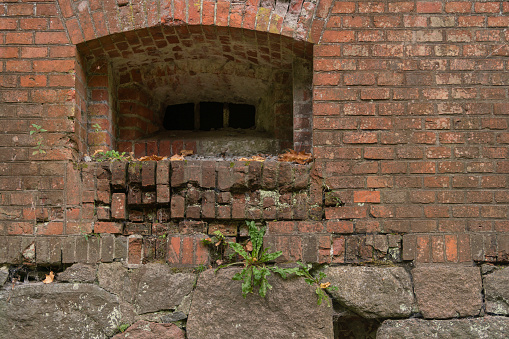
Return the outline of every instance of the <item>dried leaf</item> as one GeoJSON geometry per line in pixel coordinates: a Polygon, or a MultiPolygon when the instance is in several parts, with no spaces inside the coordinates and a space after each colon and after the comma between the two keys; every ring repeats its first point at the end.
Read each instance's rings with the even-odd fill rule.
{"type": "Polygon", "coordinates": [[[184,156],[180,155],[173,155],[170,159],[170,161],[182,161],[184,160],[184,156]]]}
{"type": "Polygon", "coordinates": [[[251,242],[252,241],[248,241],[245,245],[245,250],[249,252],[251,252],[253,250],[253,246],[251,242]]]}
{"type": "Polygon", "coordinates": [[[305,151],[297,152],[293,150],[290,150],[287,152],[279,155],[278,159],[279,161],[288,162],[295,162],[299,164],[306,164],[312,161],[312,154],[308,153],[303,152],[305,151]]]}
{"type": "Polygon", "coordinates": [[[256,161],[261,162],[265,161],[265,158],[261,156],[257,155],[255,155],[250,158],[243,157],[237,160],[240,161],[256,161]]]}
{"type": "Polygon", "coordinates": [[[104,153],[104,151],[99,149],[100,150],[96,150],[93,154],[93,158],[94,157],[99,153],[104,153]]]}
{"type": "Polygon", "coordinates": [[[46,275],[46,277],[43,281],[43,283],[48,284],[53,282],[55,276],[53,272],[51,270],[50,273],[46,275]]]}
{"type": "Polygon", "coordinates": [[[259,156],[255,155],[257,156],[252,156],[251,159],[253,161],[257,161],[261,162],[265,161],[265,158],[261,156],[259,156]]]}
{"type": "Polygon", "coordinates": [[[320,286],[321,289],[325,289],[329,287],[331,284],[330,282],[325,282],[327,283],[321,283],[320,286]]]}
{"type": "Polygon", "coordinates": [[[165,160],[168,158],[166,157],[155,155],[151,155],[149,156],[144,156],[140,158],[139,157],[139,161],[156,161],[165,160]]]}
{"type": "Polygon", "coordinates": [[[185,157],[186,156],[188,156],[193,155],[194,151],[192,150],[182,150],[180,153],[181,155],[185,157]]]}

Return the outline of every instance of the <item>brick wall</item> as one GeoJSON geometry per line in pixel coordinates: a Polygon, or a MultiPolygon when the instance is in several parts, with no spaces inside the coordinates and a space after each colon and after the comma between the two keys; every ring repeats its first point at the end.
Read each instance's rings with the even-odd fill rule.
{"type": "MultiPolygon", "coordinates": [[[[119,255],[133,263],[163,258],[177,265],[191,265],[206,262],[199,239],[219,226],[241,231],[242,218],[268,221],[268,243],[285,251],[285,258],[324,262],[354,262],[382,258],[427,262],[507,262],[509,250],[507,160],[508,69],[509,7],[505,1],[294,1],[288,2],[170,1],[130,2],[61,0],[57,2],[4,1],[0,6],[0,118],[3,132],[0,137],[0,239],[4,244],[0,262],[13,262],[33,240],[40,252],[51,245],[62,252],[66,241],[75,241],[74,250],[84,254],[77,241],[90,232],[115,234],[95,239],[98,245],[86,245],[86,260],[111,260],[109,240],[128,243],[128,254],[119,255]],[[111,75],[98,64],[90,71],[87,57],[104,48],[101,42],[116,36],[129,37],[162,24],[164,28],[207,26],[233,34],[239,31],[261,37],[279,35],[283,41],[291,41],[292,54],[308,56],[312,45],[313,87],[292,86],[294,147],[311,146],[315,160],[312,168],[267,162],[260,173],[274,166],[286,183],[294,183],[284,173],[305,170],[308,180],[299,190],[277,191],[276,186],[264,190],[279,194],[274,216],[263,200],[252,205],[263,186],[223,187],[222,175],[250,175],[251,165],[201,162],[182,165],[194,174],[214,173],[215,182],[209,186],[190,179],[174,187],[173,174],[179,172],[179,165],[166,163],[169,179],[144,185],[143,171],[151,165],[157,173],[160,164],[141,166],[141,178],[126,176],[125,184],[114,183],[114,171],[90,163],[86,168],[78,162],[82,154],[98,148],[115,147],[120,125],[111,105],[119,98],[109,92],[111,75]],[[175,236],[159,239],[159,223],[149,219],[153,208],[170,210],[167,223],[175,236]],[[214,214],[202,203],[214,191],[214,214]],[[124,217],[117,207],[126,200],[124,217]],[[187,196],[202,195],[200,204],[187,196]],[[33,123],[47,131],[37,134],[33,123]]],[[[140,142],[139,153],[151,153],[155,146],[140,142]]],[[[121,55],[120,44],[111,43],[108,52],[121,55]]],[[[178,141],[175,150],[186,146],[178,141]]]]}

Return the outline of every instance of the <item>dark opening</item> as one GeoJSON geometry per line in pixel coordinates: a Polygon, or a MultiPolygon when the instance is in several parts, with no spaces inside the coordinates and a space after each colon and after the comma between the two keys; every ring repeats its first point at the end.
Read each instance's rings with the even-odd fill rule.
{"type": "Polygon", "coordinates": [[[255,115],[257,109],[253,105],[216,102],[201,102],[197,104],[192,103],[172,105],[167,106],[163,121],[163,127],[167,130],[197,130],[208,131],[221,129],[227,127],[245,129],[255,128],[256,124],[255,115]],[[195,115],[195,111],[199,111],[199,127],[195,115]]]}
{"type": "Polygon", "coordinates": [[[167,106],[164,117],[163,122],[163,127],[167,130],[194,130],[194,103],[188,103],[186,104],[180,104],[167,106]]]}
{"type": "Polygon", "coordinates": [[[224,104],[217,102],[200,102],[200,130],[206,131],[210,131],[212,129],[218,129],[223,128],[223,110],[224,104]]]}
{"type": "Polygon", "coordinates": [[[255,108],[253,105],[241,104],[229,104],[229,127],[246,129],[251,128],[255,126],[255,108]]]}

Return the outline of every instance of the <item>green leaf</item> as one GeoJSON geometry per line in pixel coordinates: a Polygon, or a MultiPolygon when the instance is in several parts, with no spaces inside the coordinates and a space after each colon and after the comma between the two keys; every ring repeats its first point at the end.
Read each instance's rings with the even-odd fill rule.
{"type": "Polygon", "coordinates": [[[241,272],[237,272],[232,278],[232,280],[242,280],[244,275],[246,271],[247,270],[242,270],[241,272]]]}
{"type": "Polygon", "coordinates": [[[261,249],[263,244],[263,238],[265,234],[265,227],[258,228],[255,224],[255,222],[253,221],[246,221],[248,228],[249,235],[251,239],[251,242],[253,247],[252,256],[256,258],[258,258],[261,249]]]}
{"type": "Polygon", "coordinates": [[[253,291],[253,287],[252,283],[253,275],[252,269],[245,269],[246,272],[243,278],[242,289],[242,293],[244,298],[246,297],[248,293],[252,293],[253,291]]]}
{"type": "Polygon", "coordinates": [[[30,135],[32,135],[37,132],[33,130],[31,130],[30,133],[30,135]]]}
{"type": "Polygon", "coordinates": [[[38,130],[41,132],[47,132],[47,130],[43,129],[38,130]]]}
{"type": "Polygon", "coordinates": [[[318,300],[317,304],[320,305],[321,305],[322,301],[324,296],[323,297],[323,292],[319,286],[315,291],[318,296],[318,300]]]}
{"type": "Polygon", "coordinates": [[[276,266],[271,267],[270,268],[273,272],[277,273],[284,279],[286,279],[288,275],[297,273],[299,269],[300,268],[280,268],[276,266]]]}
{"type": "Polygon", "coordinates": [[[259,270],[260,277],[259,282],[258,282],[260,286],[259,289],[259,295],[263,297],[265,297],[268,289],[271,289],[272,287],[269,283],[266,277],[270,276],[270,272],[268,268],[264,267],[259,270]]]}
{"type": "Polygon", "coordinates": [[[36,151],[32,152],[32,155],[35,155],[39,153],[39,151],[36,151]]]}
{"type": "Polygon", "coordinates": [[[244,250],[243,246],[237,243],[232,242],[228,242],[229,246],[237,253],[247,260],[250,257],[248,253],[244,250]]]}
{"type": "Polygon", "coordinates": [[[315,282],[314,280],[309,278],[305,278],[305,282],[309,284],[309,285],[313,285],[315,282]]]}
{"type": "Polygon", "coordinates": [[[261,256],[259,261],[262,262],[266,262],[273,261],[282,255],[282,251],[278,251],[273,253],[264,253],[267,251],[264,251],[261,256]]]}

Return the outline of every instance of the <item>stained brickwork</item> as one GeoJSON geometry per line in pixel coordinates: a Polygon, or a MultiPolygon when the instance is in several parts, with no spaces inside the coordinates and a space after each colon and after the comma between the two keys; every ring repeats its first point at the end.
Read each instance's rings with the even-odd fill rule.
{"type": "MultiPolygon", "coordinates": [[[[268,222],[267,241],[284,251],[284,258],[323,262],[356,262],[388,257],[398,260],[425,262],[507,262],[509,253],[507,176],[508,132],[508,4],[504,1],[281,1],[117,1],[80,1],[60,0],[56,2],[3,1],[0,10],[0,176],[0,262],[16,262],[21,252],[35,240],[39,262],[106,261],[125,257],[132,263],[163,259],[179,265],[196,265],[207,261],[199,239],[217,228],[240,232],[243,218],[268,222]],[[293,147],[312,150],[315,159],[312,167],[266,162],[263,166],[211,161],[130,165],[115,162],[108,166],[80,163],[83,154],[104,147],[135,151],[136,155],[166,152],[165,156],[195,148],[192,142],[140,142],[135,134],[127,145],[117,141],[121,128],[136,130],[137,123],[120,122],[115,108],[127,102],[143,106],[143,92],[134,92],[138,97],[128,100],[109,90],[113,87],[107,65],[89,61],[106,51],[122,60],[122,53],[142,45],[143,33],[168,32],[200,32],[188,41],[192,45],[212,36],[239,43],[237,33],[258,38],[262,47],[275,36],[293,56],[313,57],[313,88],[293,84],[291,97],[293,133],[293,147]],[[130,249],[124,254],[109,254],[111,239],[125,242],[130,249]],[[85,250],[77,244],[92,232],[112,235],[90,238],[85,250]],[[49,254],[51,249],[60,248],[61,256],[49,254]]],[[[244,51],[250,63],[268,62],[286,57],[260,48],[255,56],[249,56],[249,43],[238,47],[237,62],[244,51]]],[[[155,53],[158,40],[170,44],[165,33],[162,39],[152,39],[147,48],[155,53]]],[[[146,123],[144,133],[150,133],[151,116],[132,117],[146,123]]],[[[131,82],[138,74],[129,72],[131,82]]]]}

